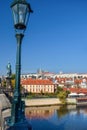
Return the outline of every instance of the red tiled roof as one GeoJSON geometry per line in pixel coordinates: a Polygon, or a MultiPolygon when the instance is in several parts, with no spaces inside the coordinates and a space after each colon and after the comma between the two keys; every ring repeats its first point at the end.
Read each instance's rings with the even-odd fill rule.
{"type": "Polygon", "coordinates": [[[64,88],[65,92],[67,90],[73,93],[79,93],[77,94],[82,93],[87,94],[87,88],[64,88]]]}
{"type": "Polygon", "coordinates": [[[74,82],[76,84],[80,84],[82,81],[82,79],[75,79],[74,82]]]}
{"type": "Polygon", "coordinates": [[[22,80],[21,83],[23,85],[53,85],[53,82],[47,79],[48,80],[36,79],[24,79],[26,80],[22,80]]]}

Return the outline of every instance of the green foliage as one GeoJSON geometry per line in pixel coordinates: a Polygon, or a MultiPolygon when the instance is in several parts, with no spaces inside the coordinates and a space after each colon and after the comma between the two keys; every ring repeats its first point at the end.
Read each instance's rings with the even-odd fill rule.
{"type": "Polygon", "coordinates": [[[66,90],[67,98],[68,96],[69,93],[70,95],[70,91],[66,90]]]}
{"type": "Polygon", "coordinates": [[[63,88],[59,87],[57,89],[57,96],[63,104],[66,104],[66,99],[69,93],[69,91],[64,91],[63,88]]]}
{"type": "Polygon", "coordinates": [[[62,88],[58,86],[57,89],[57,93],[60,93],[58,92],[63,91],[63,88],[62,88]]]}
{"type": "Polygon", "coordinates": [[[68,94],[64,91],[60,91],[58,94],[58,97],[61,99],[65,99],[67,95],[68,94]]]}
{"type": "Polygon", "coordinates": [[[15,74],[12,74],[11,77],[11,85],[14,90],[15,87],[15,74]]]}
{"type": "Polygon", "coordinates": [[[2,82],[2,86],[5,87],[6,87],[6,80],[3,80],[2,82]]]}
{"type": "Polygon", "coordinates": [[[14,81],[15,78],[15,74],[11,74],[13,75],[11,76],[14,81]]]}
{"type": "Polygon", "coordinates": [[[58,93],[58,97],[63,104],[66,104],[66,100],[67,94],[65,91],[61,91],[58,93]]]}
{"type": "Polygon", "coordinates": [[[27,93],[26,98],[52,98],[57,97],[56,94],[52,93],[27,93]]]}
{"type": "Polygon", "coordinates": [[[15,86],[15,79],[12,79],[11,82],[12,87],[14,90],[15,86]]]}

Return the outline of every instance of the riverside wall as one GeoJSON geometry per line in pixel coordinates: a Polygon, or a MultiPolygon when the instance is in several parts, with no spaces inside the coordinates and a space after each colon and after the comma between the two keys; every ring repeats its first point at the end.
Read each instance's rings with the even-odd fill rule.
{"type": "MultiPolygon", "coordinates": [[[[41,106],[54,105],[62,105],[62,102],[57,98],[46,98],[42,99],[25,99],[25,104],[27,107],[30,106],[41,106]]],[[[67,104],[76,104],[76,99],[74,98],[67,98],[66,100],[67,104]]]]}

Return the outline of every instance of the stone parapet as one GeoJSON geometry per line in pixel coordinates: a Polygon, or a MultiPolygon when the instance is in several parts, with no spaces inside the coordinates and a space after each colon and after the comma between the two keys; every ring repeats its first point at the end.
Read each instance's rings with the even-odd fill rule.
{"type": "Polygon", "coordinates": [[[6,109],[11,107],[11,104],[7,97],[6,98],[5,94],[0,94],[0,109],[3,110],[1,109],[6,109]]]}

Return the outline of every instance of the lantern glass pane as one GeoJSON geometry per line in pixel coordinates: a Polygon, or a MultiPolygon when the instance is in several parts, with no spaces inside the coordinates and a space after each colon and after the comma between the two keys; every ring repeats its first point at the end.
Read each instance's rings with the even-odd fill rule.
{"type": "Polygon", "coordinates": [[[23,4],[19,4],[18,10],[20,11],[18,11],[19,15],[18,13],[19,19],[19,21],[17,22],[24,24],[25,24],[26,16],[27,11],[26,13],[26,11],[27,5],[23,4]]]}
{"type": "Polygon", "coordinates": [[[16,5],[12,7],[13,14],[14,24],[17,24],[18,22],[18,14],[17,9],[18,11],[17,6],[18,5],[16,5]]]}

